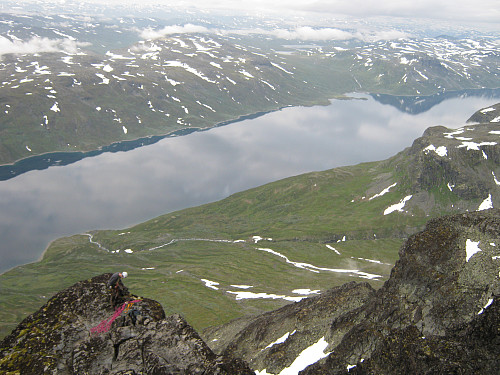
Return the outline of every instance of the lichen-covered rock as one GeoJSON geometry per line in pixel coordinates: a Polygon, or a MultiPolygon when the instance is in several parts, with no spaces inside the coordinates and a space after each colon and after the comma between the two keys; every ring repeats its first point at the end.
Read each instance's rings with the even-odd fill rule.
{"type": "MultiPolygon", "coordinates": [[[[432,220],[427,225],[425,230],[412,236],[400,249],[400,259],[392,270],[391,277],[385,284],[363,308],[365,312],[363,319],[348,332],[327,359],[308,367],[302,374],[454,374],[497,373],[500,366],[500,247],[500,211],[492,210],[455,215],[432,220]]],[[[334,321],[332,330],[338,329],[334,321]]]]}
{"type": "Polygon", "coordinates": [[[376,291],[365,283],[350,283],[258,316],[246,317],[205,331],[203,335],[212,348],[178,315],[166,317],[158,302],[130,295],[125,298],[140,300],[133,305],[137,310],[137,319],[134,323],[131,315],[121,315],[113,324],[109,332],[91,335],[89,330],[113,313],[105,285],[109,274],[80,282],[56,295],[36,313],[25,319],[0,345],[0,373],[49,374],[252,374],[249,365],[263,374],[277,374],[291,367],[303,374],[496,374],[500,366],[500,210],[492,209],[444,217],[429,221],[425,229],[409,238],[400,250],[400,257],[383,287],[376,291]]]}
{"type": "Polygon", "coordinates": [[[350,283],[322,294],[256,317],[241,319],[203,332],[207,340],[217,352],[244,358],[254,369],[266,374],[278,374],[293,363],[301,354],[323,340],[328,344],[319,348],[323,351],[309,363],[316,362],[303,370],[300,374],[450,374],[499,373],[500,365],[500,210],[491,210],[454,215],[429,221],[425,230],[412,236],[400,249],[400,258],[392,270],[390,278],[377,292],[365,284],[350,283]]]}
{"type": "Polygon", "coordinates": [[[220,374],[252,374],[251,370],[243,361],[236,359],[230,360],[215,355],[194,330],[182,317],[175,315],[166,318],[162,307],[158,302],[145,298],[141,298],[129,294],[125,296],[125,300],[138,301],[129,306],[131,310],[125,311],[113,322],[109,331],[98,333],[91,333],[92,328],[98,326],[100,322],[114,315],[106,285],[111,274],[105,274],[78,283],[60,292],[48,301],[40,310],[26,318],[15,330],[0,343],[0,373],[43,374],[220,374]]]}
{"type": "Polygon", "coordinates": [[[204,331],[204,336],[213,349],[227,356],[244,359],[253,368],[259,370],[265,369],[269,373],[277,374],[284,368],[289,367],[304,349],[309,347],[323,338],[328,342],[337,342],[343,331],[348,331],[361,309],[375,292],[373,288],[367,283],[350,282],[339,287],[333,288],[317,296],[307,298],[295,303],[287,305],[279,309],[254,317],[241,318],[220,327],[215,327],[204,331]],[[345,323],[339,332],[331,332],[330,327],[333,320],[343,320],[345,323]]]}
{"type": "Polygon", "coordinates": [[[391,276],[382,292],[399,297],[398,306],[408,320],[415,324],[425,335],[429,333],[442,334],[448,329],[470,321],[494,295],[500,295],[499,273],[500,269],[500,248],[500,220],[498,210],[486,211],[449,216],[429,221],[426,230],[411,237],[400,251],[400,258],[391,272],[391,276]]]}

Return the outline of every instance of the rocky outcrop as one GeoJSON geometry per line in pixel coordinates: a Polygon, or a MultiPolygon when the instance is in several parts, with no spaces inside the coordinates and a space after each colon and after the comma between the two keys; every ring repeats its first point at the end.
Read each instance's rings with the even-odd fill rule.
{"type": "Polygon", "coordinates": [[[111,274],[105,274],[78,283],[60,292],[48,301],[40,310],[26,318],[0,345],[0,373],[43,374],[226,374],[251,374],[249,367],[240,360],[228,360],[224,357],[215,355],[190,325],[178,315],[166,317],[161,305],[156,301],[127,294],[125,300],[136,301],[113,322],[109,331],[92,333],[92,329],[115,314],[105,285],[111,274]]]}
{"type": "Polygon", "coordinates": [[[500,103],[482,109],[473,114],[467,121],[469,123],[498,123],[500,114],[500,103]]]}
{"type": "Polygon", "coordinates": [[[351,283],[331,290],[324,294],[249,320],[243,324],[237,320],[238,334],[231,334],[231,323],[218,329],[212,329],[205,332],[206,339],[215,350],[228,355],[234,354],[243,358],[263,374],[279,374],[283,369],[290,368],[303,351],[313,347],[322,338],[327,344],[320,349],[324,351],[309,368],[303,365],[301,374],[448,374],[497,373],[500,366],[500,248],[500,210],[488,210],[451,216],[430,220],[425,230],[414,235],[400,249],[400,258],[393,269],[389,280],[376,292],[364,284],[351,283]],[[226,336],[224,344],[210,341],[226,336]],[[276,342],[270,347],[264,346],[276,342]]]}
{"type": "Polygon", "coordinates": [[[278,374],[479,374],[497,374],[500,365],[500,211],[492,209],[443,217],[429,221],[424,230],[410,237],[400,250],[399,257],[388,281],[376,292],[369,284],[353,282],[261,315],[238,319],[223,326],[207,329],[203,334],[204,340],[178,315],[166,317],[158,302],[128,294],[125,299],[137,301],[130,307],[133,314],[124,312],[111,326],[110,332],[92,333],[92,328],[113,314],[105,284],[110,275],[106,274],[78,283],[54,296],[39,311],[25,319],[0,345],[0,373],[52,374],[253,374],[251,368],[261,375],[278,374]]]}
{"type": "MultiPolygon", "coordinates": [[[[402,153],[403,161],[396,158],[395,162],[399,163],[396,169],[404,177],[403,181],[412,187],[414,193],[420,191],[431,192],[439,189],[452,192],[465,204],[468,202],[476,207],[464,207],[464,209],[476,209],[478,200],[484,200],[491,193],[497,201],[497,180],[495,176],[499,174],[500,156],[500,149],[498,142],[497,124],[478,124],[466,126],[460,129],[450,129],[440,126],[428,128],[420,138],[416,139],[411,147],[402,153]]],[[[434,202],[435,205],[439,206],[439,202],[434,202]]]]}
{"type": "Polygon", "coordinates": [[[350,320],[376,291],[367,283],[351,282],[339,287],[331,289],[318,296],[307,298],[301,301],[252,318],[241,318],[224,326],[205,330],[204,334],[213,349],[231,357],[244,359],[252,368],[259,369],[265,368],[272,373],[279,373],[283,368],[287,367],[297,358],[304,348],[309,347],[323,338],[328,342],[334,341],[338,333],[330,334],[329,329],[333,319],[350,320]]]}

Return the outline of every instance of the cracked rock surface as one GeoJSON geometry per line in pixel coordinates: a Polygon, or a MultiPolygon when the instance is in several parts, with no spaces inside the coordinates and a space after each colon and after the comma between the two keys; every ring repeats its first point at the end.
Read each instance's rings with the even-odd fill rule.
{"type": "MultiPolygon", "coordinates": [[[[90,329],[98,325],[102,320],[110,318],[115,311],[110,306],[106,283],[111,274],[103,274],[88,280],[81,281],[55,295],[40,310],[23,320],[14,331],[0,343],[0,373],[43,374],[208,374],[253,374],[247,364],[238,359],[229,360],[222,356],[216,356],[190,325],[179,314],[166,317],[162,307],[158,302],[145,298],[139,298],[140,302],[134,303],[133,307],[137,312],[137,319],[134,325],[129,314],[124,312],[113,322],[110,331],[98,334],[91,334],[90,329]]],[[[139,297],[130,295],[125,298],[133,301],[139,297]]]]}
{"type": "Polygon", "coordinates": [[[300,371],[302,375],[329,374],[500,374],[500,211],[494,208],[486,211],[463,213],[430,220],[424,230],[410,237],[399,251],[399,258],[392,270],[390,278],[380,290],[373,290],[368,284],[351,282],[277,310],[254,317],[241,318],[225,325],[205,330],[204,337],[216,352],[245,359],[254,369],[267,374],[278,374],[291,366],[301,353],[322,338],[329,344],[324,350],[326,356],[300,371]]]}

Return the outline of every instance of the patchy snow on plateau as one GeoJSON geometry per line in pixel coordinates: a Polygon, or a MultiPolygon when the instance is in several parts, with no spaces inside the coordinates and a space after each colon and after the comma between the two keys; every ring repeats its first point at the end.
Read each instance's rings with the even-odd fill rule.
{"type": "Polygon", "coordinates": [[[215,62],[210,62],[210,66],[211,65],[217,68],[222,70],[223,69],[221,65],[215,62]]]}
{"type": "Polygon", "coordinates": [[[53,106],[49,109],[57,113],[58,112],[60,112],[60,110],[58,106],[58,102],[55,102],[53,106]]]}
{"type": "Polygon", "coordinates": [[[244,70],[242,70],[238,71],[248,79],[252,78],[256,78],[253,75],[248,72],[244,70]]]}
{"type": "Polygon", "coordinates": [[[498,180],[497,179],[495,174],[492,170],[492,175],[494,179],[494,181],[496,185],[500,185],[500,181],[498,180]]]}
{"type": "Polygon", "coordinates": [[[166,76],[165,75],[165,80],[171,84],[171,85],[175,87],[176,86],[182,84],[182,83],[169,78],[166,76]]]}
{"type": "Polygon", "coordinates": [[[330,245],[326,244],[326,247],[331,250],[335,252],[337,255],[341,255],[341,253],[335,248],[330,245]]]}
{"type": "Polygon", "coordinates": [[[382,261],[365,258],[363,258],[357,257],[359,258],[350,257],[353,259],[355,259],[365,261],[372,263],[380,264],[382,265],[384,264],[389,265],[391,264],[380,262],[382,261]]]}
{"type": "Polygon", "coordinates": [[[254,243],[258,243],[260,241],[265,240],[272,241],[272,238],[264,238],[260,236],[256,235],[252,237],[252,238],[254,242],[254,243]]]}
{"type": "Polygon", "coordinates": [[[196,103],[210,110],[215,113],[216,111],[210,106],[206,104],[199,102],[201,101],[196,101],[196,103]]]}
{"type": "Polygon", "coordinates": [[[389,192],[391,188],[395,187],[397,184],[398,183],[394,183],[380,192],[381,193],[376,194],[369,198],[369,200],[371,200],[384,195],[389,192]]]}
{"type": "Polygon", "coordinates": [[[320,273],[320,271],[330,272],[337,273],[346,273],[350,274],[366,279],[377,279],[383,277],[380,275],[372,274],[357,270],[353,269],[337,269],[322,267],[318,267],[308,263],[291,261],[288,257],[278,252],[268,248],[257,248],[257,250],[266,252],[274,255],[284,259],[286,263],[292,264],[294,266],[301,269],[316,273],[320,273]]]}
{"type": "Polygon", "coordinates": [[[306,297],[298,297],[282,295],[263,293],[264,292],[258,293],[251,292],[245,291],[228,291],[227,293],[236,295],[236,300],[249,299],[281,299],[293,302],[298,302],[306,297]]]}
{"type": "Polygon", "coordinates": [[[272,343],[266,346],[263,350],[270,348],[276,345],[280,344],[284,342],[292,335],[297,331],[295,329],[292,333],[288,332],[284,335],[272,343]]]}
{"type": "Polygon", "coordinates": [[[490,107],[488,108],[487,108],[480,110],[481,113],[486,114],[486,113],[491,111],[495,111],[495,108],[490,107]]]}
{"type": "Polygon", "coordinates": [[[100,84],[104,84],[108,85],[110,81],[107,77],[102,74],[98,73],[96,73],[96,76],[102,79],[102,82],[98,83],[100,84]]]}
{"type": "Polygon", "coordinates": [[[478,312],[478,315],[482,314],[484,311],[486,309],[493,303],[494,299],[492,298],[490,298],[483,308],[478,312]]]}
{"type": "Polygon", "coordinates": [[[288,74],[293,75],[294,73],[287,70],[278,64],[273,62],[271,62],[271,65],[279,69],[288,74]]]}
{"type": "Polygon", "coordinates": [[[216,290],[220,289],[216,286],[220,284],[217,282],[211,281],[207,279],[201,279],[205,284],[205,286],[212,289],[216,290]]]}
{"type": "Polygon", "coordinates": [[[409,195],[404,198],[398,203],[388,207],[384,212],[384,215],[387,215],[392,213],[396,211],[403,212],[405,211],[403,209],[407,201],[409,201],[412,197],[412,195],[409,195]]]}
{"type": "Polygon", "coordinates": [[[445,133],[444,134],[445,138],[448,138],[453,139],[455,135],[458,135],[464,133],[465,130],[462,128],[453,132],[445,133]]]}
{"type": "Polygon", "coordinates": [[[457,148],[462,148],[466,147],[467,150],[478,150],[479,152],[481,146],[493,145],[497,145],[497,142],[483,142],[479,143],[473,142],[467,142],[463,141],[461,145],[457,146],[457,148]]]}
{"type": "Polygon", "coordinates": [[[250,285],[249,285],[229,285],[232,287],[240,289],[249,289],[254,287],[250,285]]]}
{"type": "Polygon", "coordinates": [[[186,64],[178,61],[166,61],[164,66],[171,67],[177,67],[182,68],[188,72],[210,83],[217,83],[207,77],[202,73],[186,64]]]}
{"type": "Polygon", "coordinates": [[[276,88],[268,82],[262,79],[260,81],[265,84],[273,90],[276,90],[276,88]]]}
{"type": "Polygon", "coordinates": [[[296,289],[292,291],[292,293],[297,294],[305,295],[318,294],[320,293],[320,290],[312,290],[308,288],[303,288],[305,289],[296,289]]]}
{"type": "Polygon", "coordinates": [[[281,371],[279,375],[295,375],[310,365],[315,363],[321,359],[324,358],[330,354],[330,352],[324,352],[328,346],[328,343],[323,336],[322,338],[318,340],[318,341],[302,351],[299,355],[289,367],[285,368],[281,371]]]}

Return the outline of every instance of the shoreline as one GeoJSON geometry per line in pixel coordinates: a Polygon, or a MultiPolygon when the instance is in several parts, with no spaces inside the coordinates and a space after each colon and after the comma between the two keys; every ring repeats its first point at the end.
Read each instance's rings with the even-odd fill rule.
{"type": "MultiPolygon", "coordinates": [[[[181,129],[184,130],[189,130],[188,134],[184,132],[180,133],[172,132],[163,136],[154,136],[148,138],[150,139],[155,137],[154,141],[157,142],[157,141],[165,138],[191,134],[191,133],[209,130],[213,128],[220,127],[249,119],[257,118],[267,114],[280,111],[287,108],[291,108],[294,106],[285,106],[277,109],[266,111],[257,112],[241,116],[237,118],[220,122],[211,127],[203,128],[197,128],[181,129]]],[[[53,239],[47,243],[43,250],[36,260],[17,264],[3,271],[0,271],[0,276],[20,266],[31,264],[39,262],[43,259],[51,245],[60,237],[53,239]]],[[[329,99],[330,103],[335,100],[359,100],[364,98],[355,97],[344,95],[341,97],[336,97],[329,99]]],[[[79,154],[80,156],[87,157],[88,153],[77,152],[73,152],[70,154],[79,154]]],[[[81,235],[85,235],[85,232],[81,232],[77,233],[70,233],[66,236],[81,235]]],[[[65,153],[50,153],[45,155],[45,157],[52,155],[58,156],[65,153]]],[[[112,152],[117,150],[100,150],[99,154],[107,152],[112,152]]],[[[370,95],[366,93],[352,93],[352,95],[370,95]]],[[[307,105],[295,106],[298,107],[311,107],[315,105],[307,105]]],[[[126,141],[130,146],[130,143],[137,143],[141,141],[126,141]]],[[[141,144],[137,144],[134,148],[141,147],[141,144]]],[[[59,163],[58,163],[52,165],[62,165],[64,164],[59,163]]],[[[40,243],[41,247],[44,245],[40,243]]],[[[48,168],[49,166],[44,167],[48,168]]]]}
{"type": "MultiPolygon", "coordinates": [[[[163,139],[171,137],[178,137],[191,134],[196,132],[207,131],[211,129],[224,126],[243,121],[260,117],[270,113],[279,111],[292,105],[281,107],[273,110],[257,112],[240,116],[238,118],[220,122],[212,126],[204,128],[190,128],[177,130],[160,136],[151,136],[128,141],[119,141],[107,146],[104,146],[97,150],[87,151],[78,151],[70,152],[58,151],[35,155],[21,159],[12,164],[0,164],[0,182],[8,180],[33,170],[41,170],[46,169],[52,166],[61,166],[68,165],[88,157],[96,156],[108,152],[115,152],[132,150],[144,146],[153,144],[163,139]],[[12,175],[4,179],[2,170],[10,167],[14,168],[20,164],[26,164],[30,162],[45,159],[49,160],[54,156],[60,157],[65,155],[72,156],[78,156],[78,158],[66,163],[59,163],[56,157],[56,162],[51,164],[47,163],[43,168],[28,168],[18,173],[12,175]],[[117,150],[111,148],[125,144],[135,144],[135,146],[126,150],[122,149],[117,150]],[[151,142],[145,144],[141,142],[148,140],[151,142]]],[[[58,237],[50,241],[37,259],[32,261],[15,265],[3,271],[0,271],[0,276],[16,268],[42,261],[48,250],[54,242],[62,237],[58,237]]],[[[66,236],[85,236],[87,233],[73,233],[66,236]]]]}
{"type": "Polygon", "coordinates": [[[472,93],[481,91],[492,94],[500,89],[500,88],[480,88],[476,89],[465,89],[439,92],[428,95],[397,95],[384,93],[366,92],[352,92],[339,94],[329,98],[324,98],[308,104],[299,104],[295,105],[291,104],[281,106],[270,110],[254,112],[230,119],[226,120],[204,127],[192,127],[179,129],[160,135],[151,135],[134,139],[118,141],[98,147],[97,149],[85,151],[52,151],[40,154],[25,157],[9,163],[0,164],[0,181],[5,181],[27,172],[34,170],[42,170],[52,166],[62,166],[74,163],[88,157],[96,156],[108,152],[130,151],[136,148],[153,144],[166,138],[188,135],[195,132],[207,131],[211,129],[228,125],[242,121],[252,119],[287,108],[296,107],[307,107],[328,105],[325,100],[329,103],[333,100],[348,100],[359,99],[350,95],[362,94],[372,96],[409,98],[438,97],[445,99],[471,92],[472,93]],[[66,161],[60,160],[50,161],[54,156],[54,160],[61,157],[67,157],[66,161]]]}
{"type": "Polygon", "coordinates": [[[19,264],[0,272],[0,276],[2,276],[6,273],[11,271],[18,267],[26,266],[27,265],[37,263],[43,260],[43,258],[45,255],[47,251],[54,241],[55,241],[59,238],[57,238],[50,241],[45,248],[39,258],[31,262],[19,264]]]}
{"type": "Polygon", "coordinates": [[[102,146],[97,149],[88,151],[55,151],[34,155],[19,159],[12,163],[0,164],[0,181],[5,181],[30,171],[46,169],[52,166],[65,166],[77,162],[86,158],[100,155],[108,152],[113,153],[130,151],[137,148],[154,144],[166,138],[170,138],[188,135],[197,132],[205,131],[247,120],[253,119],[293,106],[289,105],[266,111],[256,112],[240,116],[236,118],[219,122],[213,125],[202,128],[198,127],[193,127],[178,129],[162,135],[153,135],[130,140],[119,141],[106,145],[102,146]]]}

